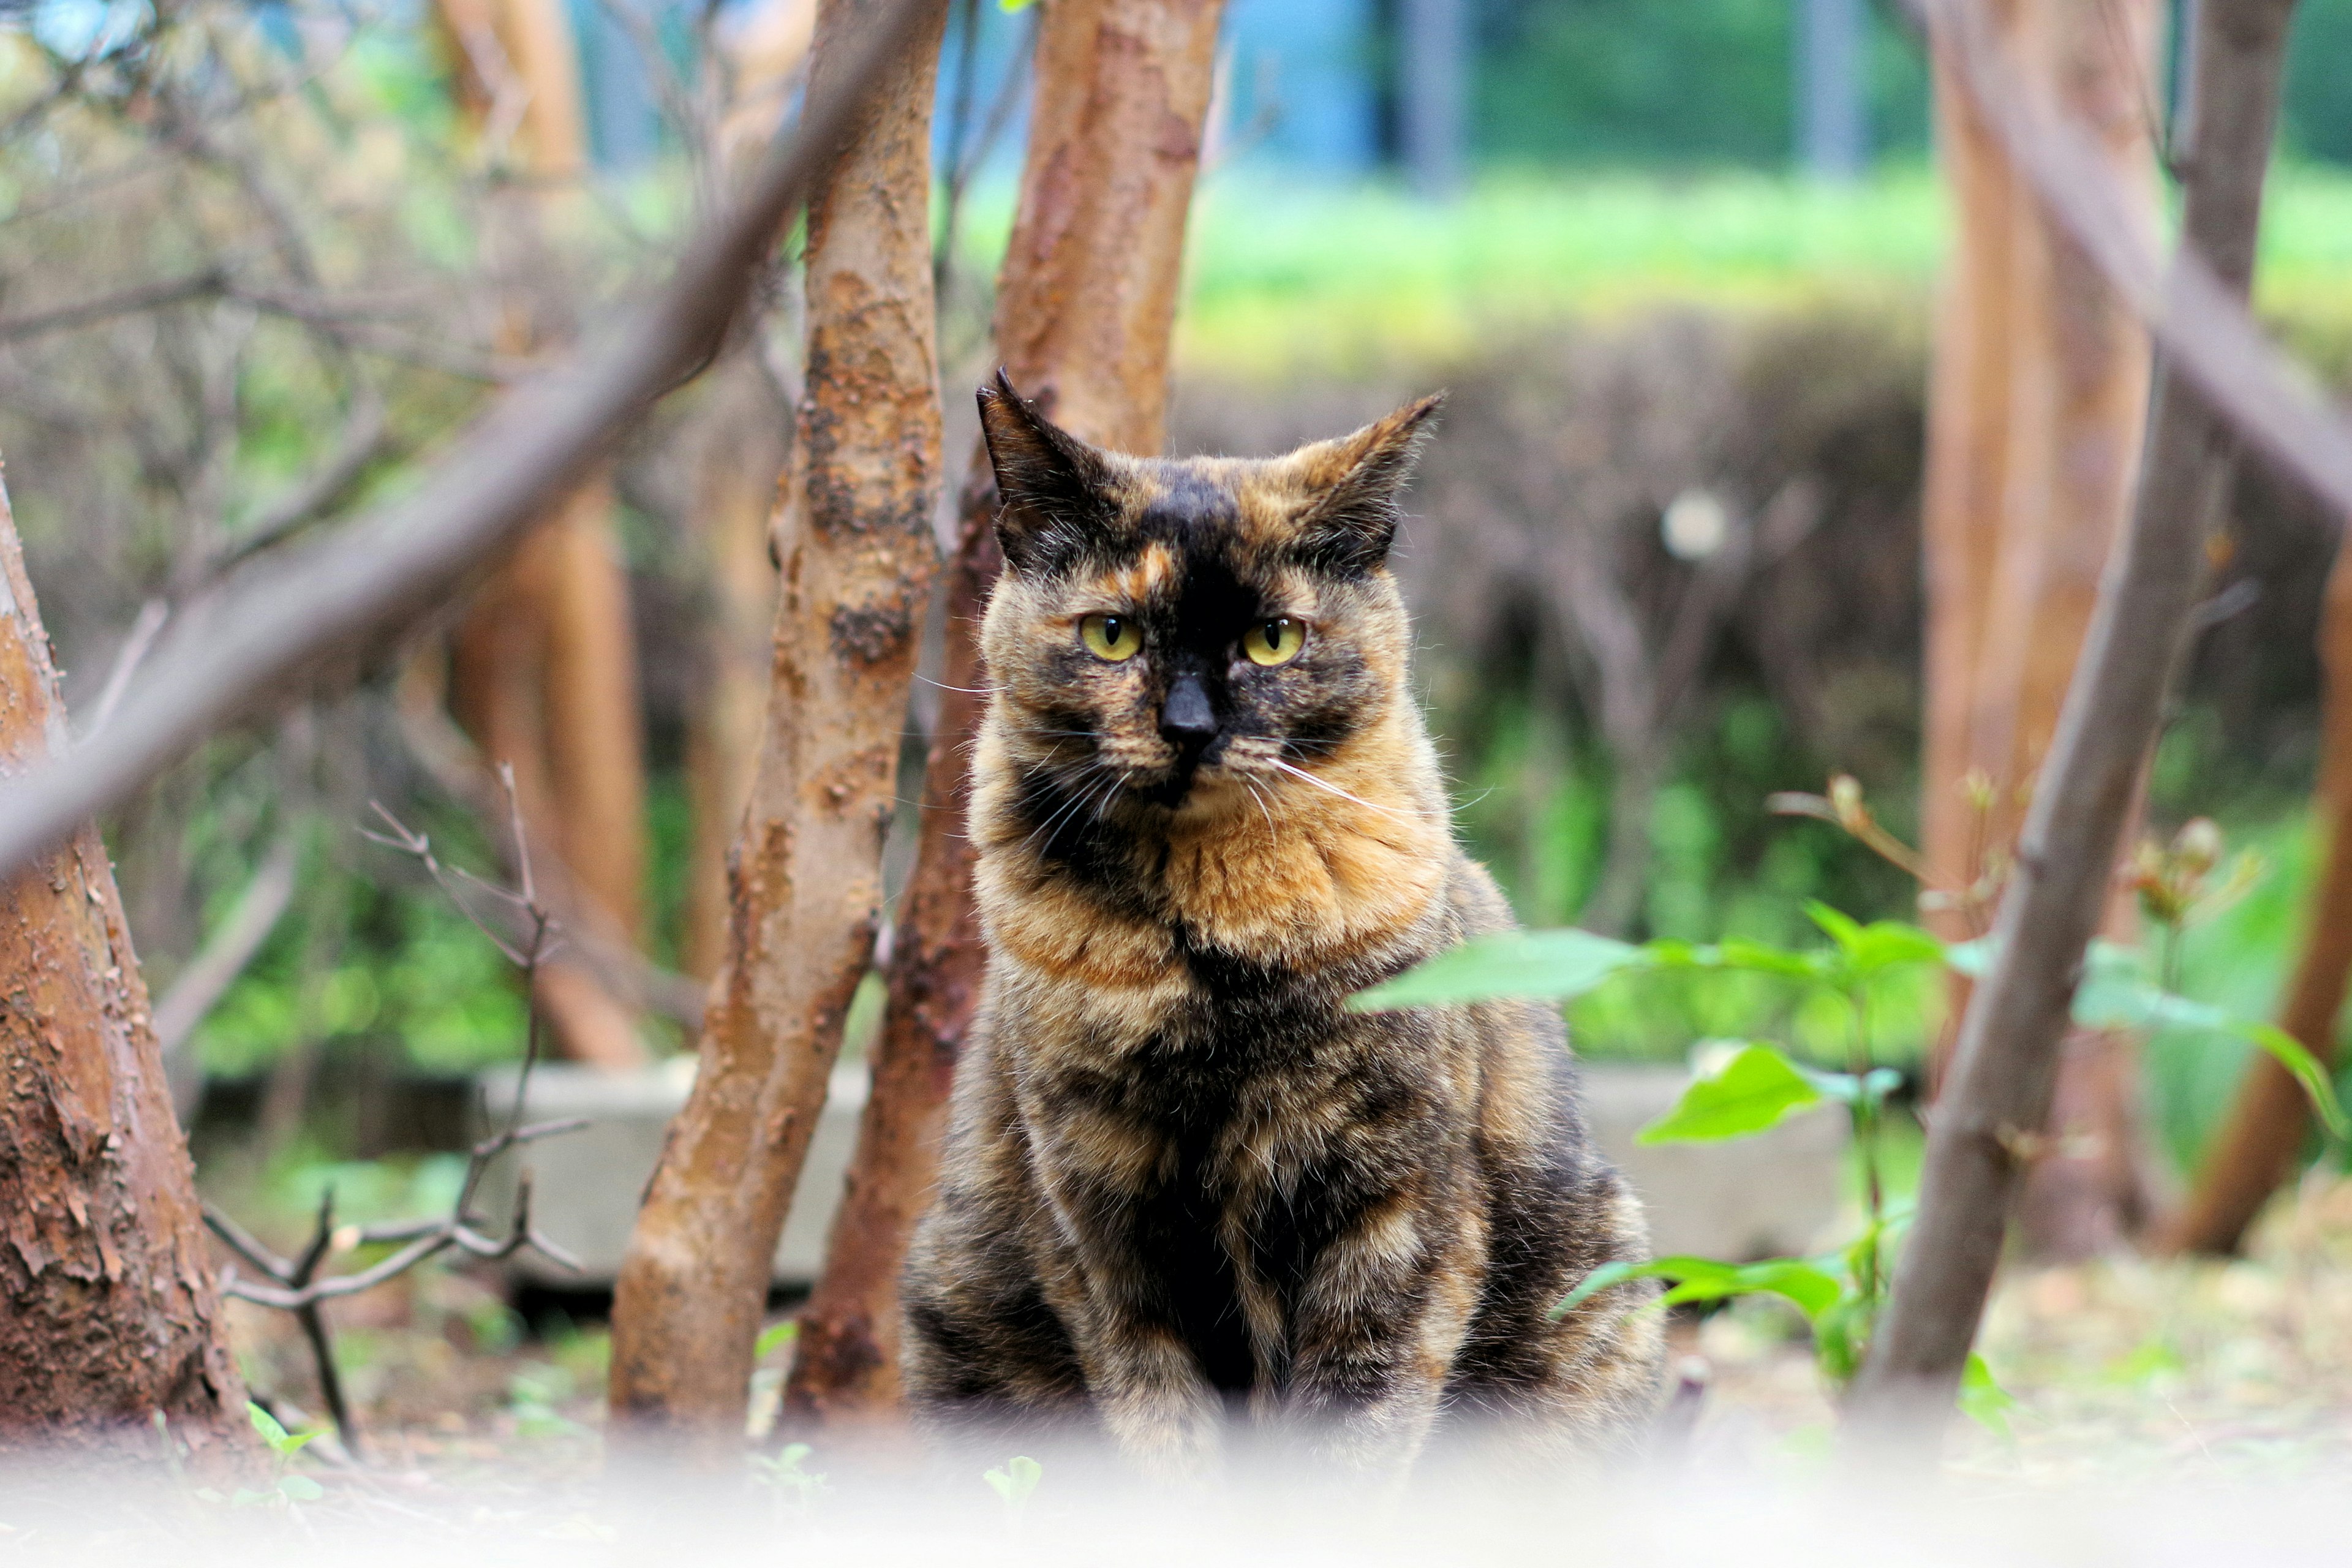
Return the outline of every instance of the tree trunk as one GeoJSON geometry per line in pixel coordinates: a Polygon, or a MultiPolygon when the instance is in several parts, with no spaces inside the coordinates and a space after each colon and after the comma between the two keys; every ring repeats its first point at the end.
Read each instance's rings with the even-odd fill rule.
{"type": "MultiPolygon", "coordinates": [[[[619,556],[609,479],[588,481],[496,572],[458,631],[451,674],[453,708],[488,761],[515,768],[521,807],[538,842],[557,847],[581,910],[607,941],[640,946],[646,858],[645,784],[635,652],[625,569],[619,556]]],[[[441,0],[441,20],[456,44],[461,100],[478,131],[495,119],[501,94],[521,95],[516,156],[537,189],[513,195],[494,237],[512,250],[505,265],[519,276],[528,273],[549,202],[586,167],[586,142],[573,43],[561,0],[441,0]]],[[[633,1012],[577,957],[546,966],[538,991],[564,1055],[612,1068],[640,1065],[646,1058],[633,1012]]],[[[520,355],[539,345],[545,333],[520,292],[500,325],[501,349],[520,355]]]]}
{"type": "MultiPolygon", "coordinates": [[[[157,1413],[190,1446],[227,1455],[250,1447],[244,1388],[227,1348],[186,1145],[173,1111],[148,999],[104,847],[89,826],[0,889],[0,1453],[37,1447],[120,1447],[153,1454],[157,1413]]],[[[66,741],[67,715],[3,487],[0,490],[0,778],[20,774],[66,741]]]]}
{"type": "MultiPolygon", "coordinates": [[[[1930,1124],[1917,1212],[1887,1306],[1848,1400],[1848,1449],[1859,1458],[1917,1457],[1941,1429],[1983,1313],[2013,1200],[2050,1111],[2059,1049],[2086,944],[2101,920],[2117,849],[2204,577],[2204,547],[2232,475],[2237,441],[2203,395],[2168,366],[2158,384],[2130,525],[2102,584],[2099,604],[2022,836],[2018,868],[2001,901],[1993,968],[1969,1003],[1948,1080],[1930,1124]]],[[[2182,240],[2243,300],[2251,279],[2261,191],[2275,123],[2289,0],[2203,0],[2196,50],[2199,132],[2186,184],[2182,240]]],[[[2000,74],[1967,40],[1970,15],[1948,0],[1935,7],[1937,47],[1965,55],[1971,92],[1991,93],[2000,74]]],[[[2005,146],[2055,133],[2043,117],[2012,112],[2004,130],[2005,146]]]]}
{"type": "MultiPolygon", "coordinates": [[[[881,910],[880,850],[894,808],[898,736],[938,550],[933,531],[940,443],[929,256],[929,116],[945,1],[929,9],[861,118],[861,130],[810,201],[806,260],[809,342],[793,489],[775,624],[773,677],[759,767],[731,869],[728,957],[708,1013],[695,1090],[671,1127],[616,1286],[611,1397],[615,1421],[716,1448],[740,1438],[756,1334],[779,1233],[823,1103],[849,1001],[868,963],[881,910]]],[[[844,69],[870,7],[830,0],[819,11],[818,79],[844,69]]]]}
{"type": "MultiPolygon", "coordinates": [[[[2327,591],[2321,638],[2326,684],[2321,764],[2313,813],[2320,843],[2304,943],[2280,1013],[2280,1026],[2326,1065],[2336,1059],[2336,1027],[2352,967],[2352,550],[2339,544],[2327,591]]],[[[2238,1251],[2249,1225],[2297,1162],[2309,1129],[2309,1105],[2301,1086],[2272,1057],[2258,1053],[2252,1058],[2228,1119],[2205,1155],[2194,1190],[2179,1212],[2168,1218],[2158,1238],[2160,1250],[2228,1254],[2238,1251]]]]}
{"type": "MultiPolygon", "coordinates": [[[[1960,210],[1958,251],[1938,328],[1925,519],[1930,597],[1923,846],[1942,887],[1965,888],[2011,851],[2091,617],[2100,574],[2130,500],[2130,482],[2143,432],[2149,361],[2147,337],[2124,302],[2033,205],[1975,113],[1945,79],[1938,109],[1947,165],[1960,210]]],[[[2063,112],[2092,129],[2113,173],[2151,216],[2155,208],[2154,163],[2142,94],[2152,66],[2157,13],[2149,0],[2093,5],[2063,0],[2020,0],[1987,12],[2027,81],[2063,112]]],[[[2069,1136],[2039,1166],[2022,1214],[2028,1248],[2047,1256],[2079,1256],[2135,1229],[2148,1206],[2137,1153],[2137,1054],[2130,1041],[2103,1035],[2071,1044],[2056,1103],[2069,1136]]],[[[1934,918],[1948,938],[1975,935],[1968,910],[1940,910],[1934,918]]],[[[2109,910],[2109,936],[2131,936],[2133,907],[2119,894],[2109,910]]],[[[1953,1016],[1966,1005],[1966,984],[1955,982],[1953,1016]]]]}
{"type": "MultiPolygon", "coordinates": [[[[2010,508],[2024,536],[2001,545],[2032,584],[2012,595],[1997,584],[1983,652],[1992,669],[1979,684],[2008,695],[1980,756],[2008,760],[1993,775],[2022,795],[2041,773],[2095,605],[2102,572],[2132,503],[2132,484],[2144,439],[2151,355],[2148,336],[2126,302],[2038,211],[2024,231],[2031,294],[2041,301],[2025,352],[2031,381],[2018,405],[2012,481],[2023,486],[2010,508]]],[[[2121,1031],[2074,1032],[2061,1058],[2047,1151],[2032,1167],[2019,1209],[2019,1238],[2028,1255],[2045,1259],[2082,1259],[2138,1233],[2154,1206],[2143,1159],[2137,1042],[2121,1031]]],[[[2114,176],[2153,226],[2158,199],[2146,93],[2155,68],[2161,13],[2152,0],[2105,0],[2038,8],[2024,44],[2062,112],[2094,132],[2114,176]]],[[[2102,931],[2109,940],[2130,942],[2138,933],[2135,899],[2118,883],[2110,891],[2102,931]]]]}
{"type": "MultiPolygon", "coordinates": [[[[1970,740],[1976,679],[1995,565],[2002,498],[2008,491],[2013,348],[2021,312],[2015,279],[2019,226],[2031,216],[2015,174],[1965,89],[1951,80],[1952,64],[1940,53],[1934,58],[1938,156],[1954,206],[1953,244],[1938,303],[1932,363],[1922,521],[1927,589],[1925,741],[1921,804],[1923,855],[1938,888],[1963,889],[1982,870],[1984,812],[1969,777],[1975,766],[1970,740]]],[[[1956,942],[1979,934],[1958,910],[1928,913],[1940,934],[1956,942]]],[[[1991,0],[1985,8],[1988,29],[2011,34],[2020,0],[1991,0]]]]}
{"type": "MultiPolygon", "coordinates": [[[[1157,453],[1163,440],[1171,342],[1186,226],[1210,96],[1222,0],[1058,0],[1045,11],[1037,45],[1036,93],[1018,210],[1000,281],[994,334],[1001,362],[1024,395],[1050,399],[1057,421],[1087,440],[1135,453],[1157,453]]],[[[942,700],[928,757],[919,857],[898,920],[873,1086],[824,1272],[805,1310],[785,1397],[785,1417],[799,1426],[886,1421],[898,1405],[898,1282],[908,1237],[930,1195],[940,1124],[955,1059],[977,1001],[984,959],[971,890],[972,850],[962,830],[968,763],[982,712],[985,678],[974,637],[999,562],[993,532],[996,495],[985,449],[977,446],[959,508],[959,544],[949,584],[942,700]]]]}

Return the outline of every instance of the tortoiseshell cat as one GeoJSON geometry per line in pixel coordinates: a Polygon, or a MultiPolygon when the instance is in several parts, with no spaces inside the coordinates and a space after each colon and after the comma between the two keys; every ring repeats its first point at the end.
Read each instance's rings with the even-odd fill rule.
{"type": "Polygon", "coordinates": [[[1347,1470],[1402,1476],[1440,1419],[1487,1416],[1552,1454],[1621,1447],[1654,1405],[1662,1345],[1643,1286],[1605,1290],[1555,1324],[1547,1310],[1599,1263],[1646,1255],[1639,1205],[1586,1141],[1563,1031],[1552,1008],[1502,1003],[1364,1015],[1344,1010],[1348,995],[1510,917],[1490,878],[1455,847],[1436,759],[1407,687],[1408,619],[1386,563],[1405,477],[1437,398],[1274,461],[1139,459],[1097,450],[1045,421],[1000,375],[980,402],[1003,504],[997,527],[1006,562],[982,633],[992,692],[975,763],[971,819],[989,956],[984,1003],[958,1076],[938,1200],[919,1231],[906,1280],[906,1378],[919,1412],[937,1428],[1093,1423],[1150,1476],[1196,1476],[1214,1466],[1229,1411],[1347,1470]]]}

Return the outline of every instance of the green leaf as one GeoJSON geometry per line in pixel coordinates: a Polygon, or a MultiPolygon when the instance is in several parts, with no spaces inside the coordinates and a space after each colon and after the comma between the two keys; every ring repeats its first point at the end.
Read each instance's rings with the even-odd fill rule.
{"type": "Polygon", "coordinates": [[[1661,1279],[1675,1282],[1655,1304],[1662,1307],[1753,1294],[1775,1294],[1794,1303],[1810,1320],[1837,1301],[1841,1288],[1835,1278],[1817,1266],[1798,1259],[1780,1258],[1739,1266],[1698,1257],[1667,1257],[1640,1263],[1614,1262],[1595,1269],[1549,1312],[1555,1321],[1601,1291],[1633,1279],[1661,1279]]]}
{"type": "Polygon", "coordinates": [[[1851,953],[1864,939],[1864,928],[1850,917],[1820,900],[1807,900],[1803,906],[1808,917],[1843,951],[1851,953]]]}
{"type": "Polygon", "coordinates": [[[1996,948],[1995,939],[1989,935],[1963,942],[1949,944],[1944,949],[1944,962],[1951,970],[1971,980],[1979,980],[1990,971],[1996,948]]]}
{"type": "Polygon", "coordinates": [[[1998,1384],[1982,1356],[1972,1352],[1967,1359],[1958,1395],[1958,1405],[1962,1414],[1996,1436],[2007,1442],[2014,1437],[2008,1416],[2017,1405],[2016,1399],[1998,1384]]]}
{"type": "Polygon", "coordinates": [[[324,1489],[315,1480],[306,1476],[296,1474],[282,1478],[278,1483],[278,1489],[285,1497],[297,1501],[313,1501],[324,1496],[324,1489]]]}
{"type": "Polygon", "coordinates": [[[1849,1106],[1867,1104],[1874,1107],[1883,1104],[1886,1099],[1902,1082],[1902,1073],[1891,1068],[1875,1068],[1862,1075],[1807,1068],[1800,1065],[1798,1069],[1826,1097],[1849,1106]]]}
{"type": "Polygon", "coordinates": [[[1843,972],[1840,978],[1845,984],[1860,983],[1897,965],[1943,963],[1947,956],[1945,944],[1922,928],[1900,921],[1881,921],[1864,925],[1818,900],[1808,900],[1805,911],[1836,943],[1843,972]]]}
{"type": "Polygon", "coordinates": [[[994,1489],[1009,1509],[1017,1512],[1035,1489],[1042,1477],[1042,1465],[1032,1458],[1017,1455],[1004,1468],[987,1470],[982,1479],[994,1489]]]}
{"type": "Polygon", "coordinates": [[[1675,1107],[1639,1131],[1636,1142],[1643,1146],[1670,1142],[1714,1142],[1751,1135],[1770,1129],[1792,1111],[1824,1101],[1824,1093],[1806,1074],[1773,1047],[1758,1043],[1745,1047],[1713,1073],[1695,1078],[1675,1107]]]}
{"type": "Polygon", "coordinates": [[[763,1360],[779,1349],[793,1342],[797,1333],[797,1320],[788,1320],[771,1326],[760,1334],[755,1342],[755,1361],[763,1360]]]}
{"type": "Polygon", "coordinates": [[[999,0],[999,7],[1001,12],[1007,15],[1018,13],[1034,4],[1034,0],[999,0]]]}
{"type": "Polygon", "coordinates": [[[2326,1068],[2299,1041],[2277,1026],[2263,1023],[2237,1023],[2233,1030],[2273,1058],[2302,1087],[2329,1134],[2339,1141],[2352,1136],[2352,1129],[2326,1068]]]}
{"type": "MultiPolygon", "coordinates": [[[[1811,1319],[1836,1303],[1842,1289],[1835,1277],[1815,1265],[1800,1260],[1781,1258],[1738,1266],[1717,1265],[1720,1272],[1686,1275],[1661,1299],[1661,1305],[1671,1306],[1685,1302],[1722,1300],[1746,1294],[1772,1294],[1789,1300],[1811,1319]]],[[[1681,1259],[1685,1267],[1696,1260],[1681,1259]]]]}
{"type": "Polygon", "coordinates": [[[1808,980],[1819,980],[1825,974],[1824,954],[1800,952],[1739,938],[1727,938],[1711,949],[1696,949],[1691,956],[1692,966],[1717,968],[1767,973],[1808,980]]]}
{"type": "Polygon", "coordinates": [[[299,1449],[301,1444],[294,1440],[284,1426],[267,1410],[256,1402],[248,1401],[247,1410],[249,1421],[254,1430],[275,1453],[285,1455],[299,1449]]]}
{"type": "Polygon", "coordinates": [[[1502,932],[1477,938],[1427,960],[1402,973],[1350,999],[1351,1010],[1371,1012],[1414,1006],[1468,1003],[1498,998],[1565,999],[1589,992],[1619,970],[1643,961],[1643,949],[1573,928],[1554,931],[1502,932]]]}

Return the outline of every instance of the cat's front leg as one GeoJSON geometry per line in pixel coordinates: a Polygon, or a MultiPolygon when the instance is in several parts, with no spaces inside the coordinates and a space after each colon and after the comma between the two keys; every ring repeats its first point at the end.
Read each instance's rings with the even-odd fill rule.
{"type": "Polygon", "coordinates": [[[1120,1454],[1146,1476],[1163,1482],[1199,1479],[1214,1469],[1219,1451],[1222,1405],[1168,1312],[1169,1292],[1146,1237],[1136,1223],[1137,1195],[1084,1148],[1065,1138],[1054,1141],[1045,1182],[1059,1241],[1055,1260],[1043,1270],[1045,1296],[1072,1331],[1089,1399],[1120,1454]]]}
{"type": "Polygon", "coordinates": [[[1476,1220],[1444,1205],[1418,1203],[1403,1193],[1391,1193],[1367,1204],[1321,1248],[1298,1300],[1294,1323],[1294,1355],[1286,1405],[1311,1453],[1329,1465],[1368,1479],[1401,1482],[1418,1456],[1438,1412],[1444,1390],[1476,1305],[1482,1230],[1476,1220]]]}

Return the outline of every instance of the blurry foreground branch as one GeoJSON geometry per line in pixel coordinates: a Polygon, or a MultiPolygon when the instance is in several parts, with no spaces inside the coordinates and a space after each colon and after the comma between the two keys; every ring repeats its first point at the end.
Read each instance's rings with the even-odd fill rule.
{"type": "Polygon", "coordinates": [[[699,372],[715,353],[760,275],[781,226],[837,149],[861,100],[904,42],[926,0],[897,0],[830,90],[811,95],[794,134],[775,143],[733,211],[693,239],[667,286],[610,337],[518,391],[489,416],[404,500],[373,510],[339,537],[268,565],[180,627],[102,731],[0,792],[0,876],[16,869],[91,815],[122,803],[207,732],[312,686],[353,679],[362,656],[393,639],[448,599],[473,572],[541,514],[658,397],[699,372]]]}

